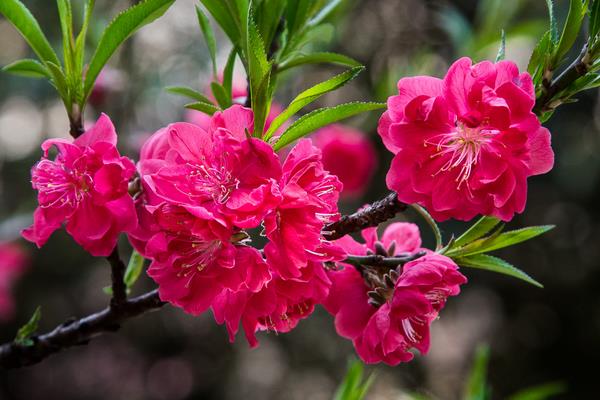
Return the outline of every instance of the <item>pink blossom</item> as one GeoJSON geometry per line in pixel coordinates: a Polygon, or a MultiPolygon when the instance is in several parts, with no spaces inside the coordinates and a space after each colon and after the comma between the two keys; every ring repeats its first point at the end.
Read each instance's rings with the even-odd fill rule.
{"type": "Polygon", "coordinates": [[[17,280],[24,272],[28,265],[28,257],[21,247],[13,243],[0,242],[0,321],[8,321],[14,314],[15,305],[12,294],[12,288],[17,280]]]}
{"type": "Polygon", "coordinates": [[[309,139],[302,139],[289,153],[283,165],[283,173],[280,182],[280,188],[283,199],[276,209],[266,216],[264,226],[269,242],[264,248],[268,263],[285,279],[296,278],[302,275],[301,269],[305,267],[309,261],[328,261],[337,257],[340,253],[335,247],[323,239],[321,232],[325,224],[339,219],[337,204],[342,185],[336,177],[328,173],[323,167],[320,150],[314,147],[309,139]]]}
{"type": "Polygon", "coordinates": [[[106,66],[102,70],[98,76],[88,100],[90,104],[96,108],[103,106],[112,95],[122,90],[125,80],[122,72],[116,69],[106,66]]]}
{"type": "Polygon", "coordinates": [[[325,169],[338,177],[343,184],[342,197],[357,197],[363,194],[368,186],[377,166],[377,156],[373,144],[363,132],[354,129],[340,124],[333,124],[319,130],[314,137],[315,146],[321,149],[325,169]]]}
{"type": "Polygon", "coordinates": [[[35,211],[33,225],[22,232],[23,237],[35,243],[40,247],[48,240],[49,236],[65,222],[67,232],[86,250],[95,256],[107,256],[112,252],[120,232],[128,232],[136,228],[137,222],[133,201],[128,192],[128,183],[135,173],[135,167],[131,160],[120,155],[116,147],[117,135],[110,119],[104,113],[92,128],[73,141],[58,139],[47,140],[41,145],[45,155],[32,169],[32,185],[38,192],[39,207],[35,211]],[[59,151],[54,161],[48,158],[49,151],[53,146],[59,151]]]}
{"type": "MultiPolygon", "coordinates": [[[[393,287],[381,283],[386,281],[383,276],[375,275],[371,272],[362,274],[351,265],[343,265],[343,269],[329,272],[332,284],[328,298],[324,303],[325,308],[335,316],[335,324],[338,334],[353,341],[356,351],[363,361],[370,363],[384,362],[390,365],[410,361],[414,356],[410,349],[417,349],[423,354],[429,350],[429,326],[444,306],[448,297],[459,294],[459,286],[465,283],[466,279],[452,260],[436,253],[428,252],[428,254],[404,265],[394,283],[393,287]],[[384,303],[371,305],[368,292],[377,289],[385,298],[384,303]]],[[[373,228],[362,232],[367,244],[358,243],[348,236],[336,241],[350,254],[366,254],[368,250],[375,252],[382,248],[391,255],[414,252],[420,249],[420,240],[417,227],[413,224],[397,223],[388,226],[380,242],[373,228]]]]}
{"type": "Polygon", "coordinates": [[[281,167],[272,147],[260,140],[247,136],[253,127],[253,116],[251,110],[236,105],[213,116],[207,131],[193,124],[181,123],[172,124],[154,134],[142,148],[139,168],[146,191],[155,202],[164,202],[180,205],[198,218],[216,220],[227,226],[234,225],[240,228],[252,228],[258,226],[266,214],[280,202],[281,197],[277,184],[281,174],[281,167]]]}
{"type": "Polygon", "coordinates": [[[552,168],[554,156],[550,144],[550,132],[542,126],[532,110],[535,102],[535,94],[530,74],[519,72],[517,66],[507,60],[495,64],[486,61],[473,65],[470,59],[462,58],[454,63],[443,80],[426,76],[401,79],[398,83],[399,94],[388,99],[388,109],[381,118],[378,129],[386,147],[396,155],[387,176],[388,187],[397,192],[401,201],[423,205],[438,221],[452,218],[468,220],[479,214],[495,216],[506,221],[525,209],[528,176],[546,173],[552,168]]]}

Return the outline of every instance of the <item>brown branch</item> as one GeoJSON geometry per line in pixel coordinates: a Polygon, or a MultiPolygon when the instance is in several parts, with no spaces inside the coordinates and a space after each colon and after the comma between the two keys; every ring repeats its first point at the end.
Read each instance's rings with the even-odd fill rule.
{"type": "Polygon", "coordinates": [[[12,342],[0,346],[0,366],[4,368],[16,368],[35,364],[53,354],[74,346],[87,344],[93,338],[103,333],[116,331],[120,328],[120,324],[124,321],[150,311],[156,310],[166,304],[159,299],[158,291],[154,290],[125,302],[119,308],[109,307],[101,311],[78,320],[69,320],[60,325],[50,332],[42,335],[32,337],[33,345],[29,346],[22,345],[12,342]]]}
{"type": "Polygon", "coordinates": [[[112,297],[110,304],[111,308],[118,308],[127,301],[127,289],[124,281],[125,265],[121,259],[117,244],[112,253],[107,258],[107,259],[111,266],[112,297]]]}
{"type": "Polygon", "coordinates": [[[544,91],[537,100],[533,110],[537,115],[554,109],[560,104],[553,104],[555,101],[554,97],[569,86],[579,78],[583,76],[589,71],[590,61],[590,53],[588,48],[588,44],[585,44],[582,49],[578,57],[556,78],[549,83],[544,89],[544,91]]]}
{"type": "Polygon", "coordinates": [[[399,212],[406,210],[407,204],[400,202],[397,198],[396,193],[390,193],[384,198],[350,215],[343,216],[337,221],[326,226],[323,231],[325,238],[332,240],[340,238],[347,234],[359,231],[366,228],[376,226],[394,217],[399,212]]]}
{"type": "MultiPolygon", "coordinates": [[[[125,267],[119,256],[117,248],[108,258],[112,268],[113,294],[110,306],[101,311],[77,320],[69,320],[60,325],[50,332],[32,337],[33,345],[27,346],[11,342],[0,346],[0,367],[7,368],[16,368],[35,364],[53,354],[74,346],[87,344],[93,338],[105,332],[111,332],[119,329],[121,323],[129,319],[160,308],[165,304],[160,300],[157,289],[135,298],[127,299],[125,285],[123,281],[123,274],[125,267]]],[[[324,234],[328,239],[335,239],[371,226],[375,226],[392,218],[399,212],[405,210],[407,205],[398,201],[396,195],[393,193],[380,200],[351,215],[343,216],[340,220],[325,227],[324,234]]],[[[377,259],[359,259],[353,261],[371,262],[389,264],[389,260],[380,260],[379,256],[373,256],[377,259]]],[[[404,258],[398,258],[394,263],[405,262],[404,258]]]]}

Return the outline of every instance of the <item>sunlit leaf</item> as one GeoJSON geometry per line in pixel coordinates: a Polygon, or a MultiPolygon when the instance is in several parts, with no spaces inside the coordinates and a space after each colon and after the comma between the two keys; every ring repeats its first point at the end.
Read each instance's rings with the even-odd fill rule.
{"type": "Polygon", "coordinates": [[[39,322],[41,318],[41,308],[39,305],[27,323],[18,329],[14,342],[20,345],[26,346],[30,346],[34,344],[30,337],[37,331],[39,322]]]}
{"type": "Polygon", "coordinates": [[[17,75],[28,77],[39,78],[50,78],[51,76],[46,67],[39,62],[35,60],[31,59],[23,59],[14,62],[2,68],[3,71],[17,75]]]}
{"type": "Polygon", "coordinates": [[[533,285],[542,288],[543,285],[518,268],[499,258],[485,254],[476,254],[476,255],[454,258],[454,260],[459,266],[486,270],[514,277],[520,279],[533,285]]]}

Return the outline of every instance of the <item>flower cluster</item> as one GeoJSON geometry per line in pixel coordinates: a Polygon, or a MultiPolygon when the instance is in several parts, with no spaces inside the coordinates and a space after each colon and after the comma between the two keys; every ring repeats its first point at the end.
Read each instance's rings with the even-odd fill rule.
{"type": "Polygon", "coordinates": [[[138,200],[137,207],[140,223],[138,229],[130,234],[130,240],[142,255],[152,260],[148,273],[158,283],[160,298],[196,315],[211,307],[218,322],[225,323],[233,340],[241,322],[251,345],[257,344],[254,335],[257,330],[287,331],[312,312],[315,304],[321,302],[327,295],[330,283],[322,267],[322,262],[342,258],[342,251],[323,239],[321,233],[324,224],[337,219],[337,199],[342,186],[337,178],[323,169],[320,152],[307,140],[300,141],[282,164],[270,145],[249,135],[253,130],[253,112],[237,104],[228,109],[215,114],[205,128],[187,123],[174,123],[155,133],[142,148],[138,169],[144,193],[138,200]],[[261,227],[268,241],[263,253],[248,245],[249,230],[261,227]]]}
{"type": "Polygon", "coordinates": [[[515,64],[508,61],[493,63],[486,61],[473,65],[470,59],[462,58],[453,64],[443,80],[425,76],[400,79],[398,83],[399,94],[388,99],[388,109],[380,119],[378,131],[386,147],[396,155],[387,176],[388,187],[398,193],[399,201],[422,204],[438,221],[452,218],[468,220],[479,214],[494,216],[506,221],[524,210],[527,190],[527,177],[548,172],[553,167],[553,154],[550,144],[550,132],[542,126],[532,110],[536,99],[530,74],[519,72],[515,64]]]}
{"type": "Polygon", "coordinates": [[[132,198],[128,192],[128,185],[135,173],[135,166],[131,160],[120,155],[116,147],[117,137],[114,126],[108,117],[103,114],[95,125],[75,140],[51,139],[46,141],[41,145],[45,156],[31,169],[32,185],[38,192],[38,207],[35,212],[33,225],[22,232],[23,237],[41,247],[55,230],[65,223],[67,231],[77,243],[94,256],[108,256],[114,249],[120,232],[129,232],[137,227],[137,219],[132,198]],[[54,146],[58,153],[54,160],[49,159],[49,152],[54,146]]]}
{"type": "Polygon", "coordinates": [[[341,263],[343,269],[328,273],[333,284],[324,306],[335,317],[335,324],[338,334],[353,341],[356,351],[363,361],[370,363],[384,362],[393,365],[411,360],[415,355],[410,351],[415,348],[424,354],[429,350],[429,327],[444,306],[448,297],[457,295],[461,284],[466,283],[466,279],[452,260],[446,257],[421,248],[420,234],[416,225],[408,223],[394,223],[387,228],[379,241],[375,227],[363,231],[364,244],[357,242],[348,235],[337,241],[348,253],[362,255],[383,252],[390,256],[424,250],[427,254],[398,268],[378,268],[357,270],[353,266],[341,263]]]}

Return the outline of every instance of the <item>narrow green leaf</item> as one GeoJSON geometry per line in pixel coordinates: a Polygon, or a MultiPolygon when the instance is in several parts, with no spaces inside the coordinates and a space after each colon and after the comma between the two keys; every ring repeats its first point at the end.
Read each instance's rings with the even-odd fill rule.
{"type": "Polygon", "coordinates": [[[489,347],[485,345],[478,346],[474,357],[474,361],[465,388],[465,400],[484,400],[488,399],[489,390],[487,382],[487,372],[489,360],[489,353],[490,355],[489,347]]]}
{"type": "Polygon", "coordinates": [[[187,104],[186,103],[185,108],[192,109],[203,112],[204,113],[212,116],[215,112],[219,111],[220,109],[212,104],[203,102],[196,102],[194,103],[187,104]]]}
{"type": "Polygon", "coordinates": [[[555,63],[559,63],[572,47],[579,33],[585,15],[587,11],[587,1],[584,5],[581,0],[571,0],[570,5],[569,12],[559,41],[554,59],[555,63]]]}
{"type": "Polygon", "coordinates": [[[453,258],[454,260],[459,266],[486,270],[499,273],[517,278],[543,289],[543,285],[531,277],[526,273],[507,262],[499,258],[485,254],[477,254],[464,257],[453,258]]]}
{"type": "Polygon", "coordinates": [[[216,82],[211,82],[211,89],[214,96],[217,101],[218,105],[223,109],[230,107],[232,103],[231,94],[227,92],[223,86],[216,82]]]}
{"type": "Polygon", "coordinates": [[[364,70],[364,67],[360,66],[344,72],[326,81],[320,83],[306,90],[298,95],[283,112],[276,117],[272,122],[264,137],[268,141],[276,131],[290,118],[307,105],[325,94],[341,87],[353,79],[364,70]]]}
{"type": "Polygon", "coordinates": [[[179,86],[171,86],[164,89],[173,94],[181,96],[190,98],[197,101],[205,103],[212,104],[212,101],[205,96],[199,92],[187,87],[179,86]]]}
{"type": "Polygon", "coordinates": [[[146,0],[127,9],[114,18],[104,31],[102,35],[97,48],[91,59],[86,75],[84,91],[84,99],[87,99],[93,88],[96,79],[102,69],[120,45],[130,36],[141,27],[153,21],[163,15],[174,2],[176,0],[146,0]]]}
{"type": "Polygon", "coordinates": [[[559,39],[557,23],[554,11],[554,7],[553,0],[546,0],[549,15],[550,33],[550,37],[551,41],[553,44],[557,44],[559,39]]]}
{"type": "Polygon", "coordinates": [[[42,62],[52,62],[60,66],[60,62],[56,54],[50,45],[46,37],[42,31],[37,21],[27,8],[18,0],[0,0],[0,13],[4,15],[8,21],[10,21],[25,39],[32,49],[42,62]]]}
{"type": "Polygon", "coordinates": [[[50,78],[51,75],[46,67],[39,62],[35,60],[31,59],[23,59],[14,62],[2,68],[3,71],[17,75],[28,77],[39,78],[50,78]]]}
{"type": "Polygon", "coordinates": [[[510,396],[507,400],[546,400],[550,398],[560,394],[565,393],[567,389],[566,385],[562,382],[552,382],[524,389],[510,396]]]}
{"type": "Polygon", "coordinates": [[[554,225],[546,225],[542,226],[538,226],[528,227],[503,233],[490,237],[477,240],[472,242],[465,246],[458,249],[451,250],[445,254],[452,257],[463,257],[469,255],[485,253],[502,248],[508,247],[531,239],[540,235],[554,228],[554,225]]]}
{"type": "Polygon", "coordinates": [[[68,82],[71,83],[76,77],[73,76],[74,68],[74,49],[73,26],[73,21],[71,4],[70,0],[57,0],[57,5],[59,13],[59,19],[61,27],[63,51],[63,55],[65,74],[68,82]]]}
{"type": "Polygon", "coordinates": [[[315,64],[326,63],[350,67],[358,67],[362,65],[359,62],[351,58],[341,54],[326,52],[320,52],[316,53],[308,54],[298,56],[280,64],[277,69],[278,73],[288,69],[307,64],[315,64]]]}
{"type": "Polygon", "coordinates": [[[71,109],[72,101],[69,86],[67,82],[66,77],[60,67],[52,62],[47,62],[47,66],[52,76],[52,80],[51,81],[57,90],[65,105],[68,111],[71,109]]]}
{"type": "Polygon", "coordinates": [[[266,44],[270,44],[274,40],[278,28],[286,5],[287,0],[261,0],[257,5],[255,1],[252,5],[257,7],[255,14],[257,26],[262,37],[266,44]]]}
{"type": "Polygon", "coordinates": [[[589,23],[589,30],[590,38],[596,38],[600,33],[600,0],[594,0],[591,7],[589,23]]]}
{"type": "Polygon", "coordinates": [[[124,281],[128,289],[132,287],[135,283],[139,277],[142,271],[144,264],[145,259],[142,255],[135,250],[133,250],[127,267],[124,276],[124,281]]]}
{"type": "Polygon", "coordinates": [[[304,136],[322,127],[364,112],[385,108],[386,103],[364,102],[352,102],[332,107],[319,109],[305,115],[300,118],[296,121],[282,134],[280,138],[274,146],[276,151],[304,136]]]}
{"type": "Polygon", "coordinates": [[[237,55],[237,48],[234,47],[231,51],[228,57],[225,67],[223,71],[223,80],[222,84],[229,97],[232,97],[233,72],[234,70],[235,62],[237,55]]]}
{"type": "Polygon", "coordinates": [[[209,21],[207,17],[197,5],[196,7],[197,17],[207,45],[211,59],[212,63],[213,70],[213,74],[216,78],[217,74],[217,65],[216,58],[217,48],[215,36],[209,21]]]}
{"type": "Polygon", "coordinates": [[[341,5],[342,0],[331,0],[318,12],[319,13],[308,22],[308,26],[315,26],[319,24],[325,20],[335,9],[340,3],[341,5]]]}
{"type": "Polygon", "coordinates": [[[543,70],[545,65],[544,60],[549,57],[553,50],[553,46],[551,38],[551,32],[547,31],[542,37],[534,49],[531,56],[529,61],[527,70],[532,76],[536,75],[536,71],[543,70]]]}
{"type": "Polygon", "coordinates": [[[493,217],[485,216],[482,217],[466,231],[460,236],[455,240],[453,247],[461,247],[471,242],[480,238],[491,231],[495,227],[500,223],[500,219],[493,217]]]}
{"type": "Polygon", "coordinates": [[[339,386],[334,395],[334,400],[360,400],[364,399],[374,379],[374,375],[372,374],[366,379],[364,379],[364,367],[360,361],[350,361],[345,378],[339,386]]]}
{"type": "Polygon", "coordinates": [[[270,98],[269,93],[271,65],[268,60],[265,50],[265,45],[255,24],[252,18],[252,13],[248,13],[247,30],[248,33],[247,44],[248,74],[249,76],[251,103],[254,113],[255,133],[262,135],[262,132],[270,104],[270,98]]]}
{"type": "Polygon", "coordinates": [[[83,21],[81,29],[75,41],[74,58],[75,68],[74,75],[81,78],[79,83],[75,101],[79,104],[84,104],[84,89],[83,74],[85,59],[85,44],[88,30],[95,3],[95,0],[87,0],[84,7],[83,21]]]}
{"type": "Polygon", "coordinates": [[[443,245],[441,232],[437,224],[433,218],[425,208],[417,204],[411,204],[411,207],[425,220],[432,230],[434,234],[436,245],[435,249],[438,251],[442,249],[443,245]]]}
{"type": "Polygon", "coordinates": [[[501,44],[498,51],[495,61],[496,62],[498,62],[504,60],[505,58],[506,39],[505,32],[503,29],[501,32],[501,44]]]}
{"type": "Polygon", "coordinates": [[[33,345],[33,341],[30,338],[38,329],[39,322],[41,318],[41,308],[39,305],[27,323],[18,329],[14,342],[21,345],[25,346],[29,346],[33,345]]]}
{"type": "Polygon", "coordinates": [[[200,0],[200,1],[212,16],[229,38],[234,45],[240,46],[240,35],[239,28],[232,16],[230,14],[223,0],[200,0]]]}

